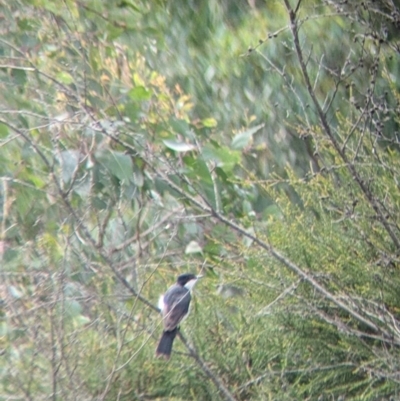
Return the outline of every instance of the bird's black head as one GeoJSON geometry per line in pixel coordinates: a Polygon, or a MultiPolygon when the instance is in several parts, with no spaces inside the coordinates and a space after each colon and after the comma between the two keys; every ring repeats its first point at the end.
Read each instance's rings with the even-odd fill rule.
{"type": "Polygon", "coordinates": [[[192,280],[197,280],[199,277],[197,275],[189,273],[187,273],[180,275],[177,279],[177,284],[182,285],[180,286],[185,286],[188,282],[192,280]]]}

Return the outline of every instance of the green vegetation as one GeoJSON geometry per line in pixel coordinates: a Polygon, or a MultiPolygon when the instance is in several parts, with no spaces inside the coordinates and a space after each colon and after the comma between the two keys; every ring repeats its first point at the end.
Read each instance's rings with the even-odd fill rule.
{"type": "Polygon", "coordinates": [[[199,0],[193,1],[19,0],[0,5],[1,30],[0,45],[0,318],[0,400],[27,400],[394,400],[400,398],[400,274],[399,114],[400,6],[397,1],[366,1],[359,3],[324,1],[199,0]],[[154,352],[163,325],[156,306],[158,297],[180,273],[188,271],[206,275],[196,288],[190,317],[184,322],[170,362],[154,358],[154,352]]]}

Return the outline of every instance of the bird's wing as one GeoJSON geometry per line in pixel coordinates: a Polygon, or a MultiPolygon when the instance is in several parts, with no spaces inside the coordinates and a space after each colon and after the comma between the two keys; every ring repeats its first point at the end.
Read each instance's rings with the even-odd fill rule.
{"type": "Polygon", "coordinates": [[[164,306],[163,310],[164,322],[164,329],[168,331],[175,329],[186,314],[188,313],[190,301],[191,300],[190,291],[183,287],[177,286],[168,290],[164,296],[164,306]]]}

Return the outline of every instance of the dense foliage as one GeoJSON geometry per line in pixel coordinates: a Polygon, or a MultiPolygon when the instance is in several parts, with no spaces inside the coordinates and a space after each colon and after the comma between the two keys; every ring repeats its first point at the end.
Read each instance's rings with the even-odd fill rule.
{"type": "Polygon", "coordinates": [[[359,4],[328,1],[191,1],[19,0],[1,5],[0,72],[0,207],[1,219],[0,346],[0,400],[142,400],[146,399],[245,400],[392,400],[400,398],[399,190],[400,6],[396,1],[365,1],[359,4]],[[184,322],[170,361],[156,359],[153,353],[163,325],[156,306],[158,295],[186,270],[205,274],[196,288],[190,317],[184,322]]]}

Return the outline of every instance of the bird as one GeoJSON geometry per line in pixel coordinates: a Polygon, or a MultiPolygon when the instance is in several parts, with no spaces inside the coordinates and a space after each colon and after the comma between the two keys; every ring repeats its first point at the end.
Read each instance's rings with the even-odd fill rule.
{"type": "Polygon", "coordinates": [[[173,342],[179,329],[180,322],[188,315],[191,298],[191,291],[199,278],[203,277],[202,276],[189,273],[179,275],[176,282],[166,292],[165,294],[160,297],[158,305],[163,317],[163,332],[158,344],[156,351],[156,356],[169,359],[171,354],[173,342]]]}

